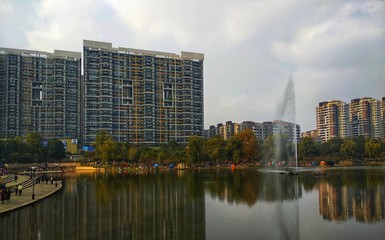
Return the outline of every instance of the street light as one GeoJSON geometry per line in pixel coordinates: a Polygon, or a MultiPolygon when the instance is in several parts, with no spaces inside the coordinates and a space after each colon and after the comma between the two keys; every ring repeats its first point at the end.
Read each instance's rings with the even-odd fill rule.
{"type": "Polygon", "coordinates": [[[35,198],[34,189],[35,181],[35,177],[36,167],[31,167],[31,178],[33,182],[33,187],[32,200],[36,199],[35,198]]]}

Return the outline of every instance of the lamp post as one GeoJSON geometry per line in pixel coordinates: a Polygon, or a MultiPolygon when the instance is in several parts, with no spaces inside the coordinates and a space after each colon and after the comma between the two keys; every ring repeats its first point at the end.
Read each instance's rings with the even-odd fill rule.
{"type": "Polygon", "coordinates": [[[34,189],[35,181],[35,177],[36,167],[31,167],[31,178],[33,182],[33,186],[32,199],[33,201],[35,198],[34,189]]]}

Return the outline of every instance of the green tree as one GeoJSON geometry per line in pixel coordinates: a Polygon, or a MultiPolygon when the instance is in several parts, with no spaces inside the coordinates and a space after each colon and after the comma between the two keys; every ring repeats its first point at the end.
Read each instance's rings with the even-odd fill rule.
{"type": "Polygon", "coordinates": [[[298,157],[301,159],[310,159],[319,155],[317,144],[314,140],[314,139],[307,137],[305,137],[301,139],[298,145],[298,157]]]}
{"type": "Polygon", "coordinates": [[[268,160],[276,158],[275,157],[274,136],[272,135],[270,136],[268,136],[263,143],[263,147],[262,150],[264,159],[268,160]]]}
{"type": "Polygon", "coordinates": [[[187,147],[187,155],[190,162],[193,163],[199,162],[203,160],[203,140],[200,138],[196,136],[191,136],[189,139],[189,141],[187,147]]]}
{"type": "Polygon", "coordinates": [[[204,144],[204,150],[207,154],[210,160],[210,161],[215,162],[224,160],[226,157],[225,150],[226,146],[226,142],[219,136],[214,136],[214,137],[207,139],[204,144]]]}
{"type": "Polygon", "coordinates": [[[365,155],[365,144],[367,141],[367,139],[363,136],[357,136],[359,137],[354,137],[353,139],[357,145],[357,149],[355,157],[357,159],[362,159],[365,155]]]}
{"type": "Polygon", "coordinates": [[[115,155],[116,156],[116,160],[123,161],[121,160],[126,160],[127,158],[130,146],[129,143],[117,143],[117,147],[115,155]]]}
{"type": "Polygon", "coordinates": [[[104,163],[111,161],[114,159],[117,147],[117,143],[113,140],[112,136],[109,134],[104,130],[100,131],[99,131],[96,137],[95,143],[94,144],[96,157],[98,158],[104,163]]]}
{"type": "Polygon", "coordinates": [[[341,147],[343,141],[341,138],[337,137],[335,138],[333,138],[326,142],[322,143],[321,148],[321,155],[324,157],[334,158],[338,158],[340,157],[340,153],[341,147]]]}
{"type": "Polygon", "coordinates": [[[45,150],[43,144],[43,139],[40,134],[36,133],[29,133],[28,135],[27,133],[26,139],[27,149],[28,153],[32,155],[35,161],[42,161],[44,157],[45,150]]]}
{"type": "Polygon", "coordinates": [[[366,156],[372,159],[375,158],[379,158],[381,155],[381,143],[379,141],[372,139],[365,143],[365,150],[366,156]]]}
{"type": "Polygon", "coordinates": [[[187,160],[186,152],[186,148],[184,145],[176,143],[173,139],[169,143],[165,144],[163,144],[160,148],[160,153],[161,151],[165,159],[164,159],[163,163],[169,163],[186,162],[187,160]]]}
{"type": "Polygon", "coordinates": [[[342,157],[353,159],[356,155],[357,149],[357,145],[355,141],[351,139],[347,138],[349,139],[344,139],[342,144],[341,147],[340,152],[342,157]]]}
{"type": "Polygon", "coordinates": [[[56,138],[55,138],[48,140],[47,150],[46,148],[47,156],[48,158],[52,160],[60,160],[64,158],[65,158],[65,150],[63,142],[56,138]]]}
{"type": "Polygon", "coordinates": [[[132,162],[133,163],[138,163],[139,161],[140,156],[140,152],[138,146],[134,145],[130,146],[128,153],[128,160],[132,162]]]}
{"type": "Polygon", "coordinates": [[[243,142],[242,141],[239,137],[235,136],[233,136],[227,142],[226,151],[229,158],[235,163],[239,163],[243,156],[242,155],[243,142]]]}
{"type": "Polygon", "coordinates": [[[158,160],[157,159],[157,152],[154,148],[148,147],[144,147],[140,148],[140,156],[139,161],[145,163],[146,163],[158,160]]]}

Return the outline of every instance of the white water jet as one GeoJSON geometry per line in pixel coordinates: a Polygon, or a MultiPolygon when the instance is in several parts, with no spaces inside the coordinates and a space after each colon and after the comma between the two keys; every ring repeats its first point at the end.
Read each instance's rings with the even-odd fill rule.
{"type": "MultiPolygon", "coordinates": [[[[294,143],[294,157],[296,170],[298,166],[297,145],[297,135],[296,112],[296,104],[294,84],[293,79],[291,74],[289,80],[284,93],[282,100],[277,109],[277,119],[280,120],[289,122],[294,124],[293,135],[291,139],[292,143],[294,143]]],[[[276,139],[276,158],[279,159],[279,154],[284,150],[284,146],[281,145],[282,141],[278,136],[276,139]]],[[[278,129],[280,133],[283,129],[278,129]]]]}

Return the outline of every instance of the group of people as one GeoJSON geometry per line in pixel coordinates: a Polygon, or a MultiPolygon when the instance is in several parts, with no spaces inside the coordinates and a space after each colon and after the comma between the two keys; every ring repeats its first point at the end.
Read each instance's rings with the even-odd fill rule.
{"type": "Polygon", "coordinates": [[[4,189],[0,189],[1,193],[0,192],[0,197],[1,203],[8,202],[10,202],[11,191],[10,188],[2,188],[4,189]]]}
{"type": "MultiPolygon", "coordinates": [[[[10,202],[11,198],[11,187],[6,187],[6,186],[5,182],[4,184],[0,184],[0,197],[1,203],[10,202]]],[[[14,187],[15,195],[20,195],[21,197],[23,189],[23,185],[20,184],[14,187]]],[[[16,183],[18,179],[18,175],[16,173],[14,176],[14,182],[16,183]]]]}

